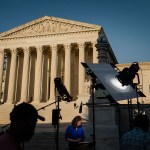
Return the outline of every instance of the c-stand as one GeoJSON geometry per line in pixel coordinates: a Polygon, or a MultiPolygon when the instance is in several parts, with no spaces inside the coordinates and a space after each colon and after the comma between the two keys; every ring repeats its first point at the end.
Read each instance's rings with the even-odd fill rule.
{"type": "Polygon", "coordinates": [[[59,95],[58,98],[57,102],[58,102],[57,104],[56,115],[54,115],[55,120],[56,118],[56,124],[54,125],[57,125],[56,136],[56,150],[59,150],[59,119],[61,118],[60,113],[59,103],[61,100],[61,99],[65,101],[69,102],[73,99],[72,98],[66,88],[65,85],[64,86],[61,80],[61,78],[56,78],[54,79],[55,87],[55,92],[57,88],[57,90],[59,95]]]}
{"type": "Polygon", "coordinates": [[[92,78],[91,81],[92,85],[91,86],[91,90],[92,104],[92,110],[93,114],[92,112],[93,118],[93,138],[94,150],[95,150],[96,146],[95,133],[95,108],[94,95],[94,91],[96,80],[92,78]]]}
{"type": "MultiPolygon", "coordinates": [[[[56,135],[56,140],[55,138],[56,142],[55,140],[56,144],[56,150],[59,150],[59,120],[61,117],[60,116],[60,112],[59,103],[61,100],[60,96],[59,95],[57,101],[51,103],[45,106],[38,109],[36,110],[38,111],[42,109],[45,109],[47,107],[57,103],[57,110],[56,108],[57,112],[57,115],[52,116],[52,119],[54,116],[54,120],[56,121],[54,124],[55,125],[57,126],[56,135]]],[[[52,123],[53,124],[53,120],[52,123]]]]}
{"type": "Polygon", "coordinates": [[[57,109],[53,110],[55,113],[53,113],[52,120],[52,124],[55,126],[57,126],[56,135],[55,141],[56,143],[56,150],[59,150],[59,119],[63,119],[62,118],[60,114],[61,108],[60,110],[59,103],[61,100],[60,96],[58,96],[57,105],[57,109]]]}

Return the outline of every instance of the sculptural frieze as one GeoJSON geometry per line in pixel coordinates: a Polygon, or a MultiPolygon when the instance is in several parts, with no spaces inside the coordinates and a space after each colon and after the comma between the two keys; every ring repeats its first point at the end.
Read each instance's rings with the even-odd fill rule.
{"type": "Polygon", "coordinates": [[[93,28],[88,26],[82,25],[83,24],[79,25],[74,23],[67,22],[69,23],[65,22],[62,22],[58,20],[57,21],[55,20],[45,19],[47,20],[43,20],[39,22],[35,22],[35,23],[24,26],[18,28],[18,30],[16,29],[12,31],[14,32],[11,32],[3,36],[4,37],[19,37],[30,36],[39,35],[52,34],[68,32],[81,31],[86,30],[90,30],[95,28],[93,26],[93,28]]]}

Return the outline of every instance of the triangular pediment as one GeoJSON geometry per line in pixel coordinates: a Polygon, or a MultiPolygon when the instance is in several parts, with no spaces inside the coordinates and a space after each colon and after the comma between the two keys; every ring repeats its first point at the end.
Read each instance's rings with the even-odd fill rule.
{"type": "Polygon", "coordinates": [[[102,27],[96,25],[85,23],[69,20],[54,17],[50,17],[46,16],[44,17],[43,17],[20,26],[13,29],[5,32],[1,34],[0,35],[1,39],[3,37],[17,37],[32,36],[41,35],[54,34],[70,32],[74,32],[90,30],[98,30],[102,27]]]}

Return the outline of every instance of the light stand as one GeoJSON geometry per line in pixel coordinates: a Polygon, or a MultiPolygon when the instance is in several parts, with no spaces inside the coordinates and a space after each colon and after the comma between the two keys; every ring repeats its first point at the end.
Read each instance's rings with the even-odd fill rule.
{"type": "Polygon", "coordinates": [[[140,114],[140,103],[138,97],[138,91],[137,93],[138,90],[137,85],[136,83],[135,88],[137,95],[137,106],[138,114],[140,114]]]}
{"type": "Polygon", "coordinates": [[[38,111],[42,109],[44,109],[49,106],[53,104],[56,104],[57,102],[57,108],[58,112],[57,115],[54,116],[56,117],[55,120],[57,123],[56,137],[55,141],[56,143],[56,150],[59,150],[59,126],[60,112],[59,103],[61,100],[60,96],[59,95],[57,100],[58,101],[56,101],[45,106],[40,108],[41,109],[36,110],[38,111]]]}
{"type": "Polygon", "coordinates": [[[57,115],[54,116],[55,121],[56,119],[56,123],[55,125],[57,126],[56,135],[56,150],[59,150],[59,119],[60,119],[62,118],[60,114],[61,109],[60,109],[59,105],[60,107],[59,103],[61,100],[61,99],[65,101],[69,102],[73,99],[72,98],[66,88],[61,81],[61,78],[56,78],[54,79],[55,87],[55,92],[57,88],[57,90],[59,95],[58,94],[57,107],[57,115]]]}
{"type": "MultiPolygon", "coordinates": [[[[113,66],[115,69],[116,67],[118,71],[119,70],[119,74],[116,76],[121,84],[123,85],[121,86],[128,85],[130,84],[133,88],[134,89],[135,89],[137,101],[137,113],[140,114],[140,103],[138,98],[140,94],[141,97],[145,97],[145,95],[140,91],[139,90],[136,86],[140,84],[140,80],[139,76],[138,71],[140,68],[138,63],[137,62],[133,62],[131,66],[128,69],[127,67],[125,68],[121,71],[117,68],[114,64],[113,66]],[[137,78],[137,83],[133,83],[133,80],[136,76],[137,78]]],[[[131,131],[132,127],[131,123],[133,120],[133,115],[132,100],[130,99],[128,99],[128,106],[129,122],[129,127],[131,131]]]]}
{"type": "MultiPolygon", "coordinates": [[[[92,133],[93,141],[92,143],[93,149],[94,150],[96,149],[96,144],[95,129],[95,108],[94,93],[94,89],[98,88],[97,87],[96,79],[94,78],[92,78],[91,81],[91,95],[92,103],[87,103],[83,104],[82,101],[79,108],[79,113],[82,113],[82,107],[83,105],[92,106],[92,118],[93,118],[92,123],[93,135],[92,133]]],[[[75,110],[77,108],[75,104],[75,110]]]]}
{"type": "Polygon", "coordinates": [[[132,127],[133,115],[133,113],[132,100],[133,99],[128,99],[128,110],[129,124],[129,128],[131,131],[132,127]]]}
{"type": "Polygon", "coordinates": [[[57,123],[56,127],[57,125],[56,136],[56,150],[59,150],[59,119],[61,119],[60,114],[60,110],[59,103],[61,100],[60,96],[58,96],[57,105],[57,110],[58,112],[56,120],[57,118],[57,123]]]}
{"type": "Polygon", "coordinates": [[[92,82],[91,89],[92,105],[92,109],[93,119],[93,138],[94,150],[95,150],[96,146],[96,142],[95,133],[95,108],[94,97],[94,93],[95,83],[96,83],[95,79],[92,78],[91,81],[92,82]]]}

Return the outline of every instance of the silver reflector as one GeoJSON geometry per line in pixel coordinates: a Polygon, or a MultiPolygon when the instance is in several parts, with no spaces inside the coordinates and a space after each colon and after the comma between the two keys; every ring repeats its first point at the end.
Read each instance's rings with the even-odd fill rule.
{"type": "Polygon", "coordinates": [[[116,102],[117,101],[122,100],[135,98],[140,97],[145,97],[145,96],[140,90],[140,92],[135,90],[131,85],[125,86],[126,85],[122,86],[122,85],[117,78],[118,72],[109,64],[96,64],[82,63],[82,64],[86,70],[87,73],[93,78],[97,78],[97,80],[99,80],[116,102]]]}

